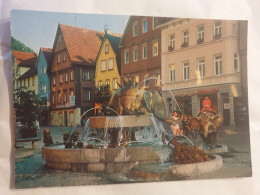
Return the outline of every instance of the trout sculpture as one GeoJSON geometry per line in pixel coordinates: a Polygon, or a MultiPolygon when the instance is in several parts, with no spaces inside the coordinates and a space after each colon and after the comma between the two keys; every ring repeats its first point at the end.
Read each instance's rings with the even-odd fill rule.
{"type": "MultiPolygon", "coordinates": [[[[117,84],[121,87],[113,94],[108,103],[108,107],[112,108],[114,110],[120,115],[152,115],[161,121],[171,124],[177,124],[181,122],[183,118],[182,113],[178,120],[174,120],[167,115],[164,103],[162,98],[159,92],[154,90],[150,91],[146,91],[142,89],[139,85],[134,85],[128,77],[128,81],[123,77],[123,86],[117,84]]],[[[125,127],[123,134],[125,141],[134,141],[135,137],[134,135],[136,131],[141,128],[137,128],[131,131],[131,133],[127,132],[127,130],[125,127]]],[[[119,130],[113,129],[113,134],[111,142],[116,145],[118,138],[119,130]]]]}

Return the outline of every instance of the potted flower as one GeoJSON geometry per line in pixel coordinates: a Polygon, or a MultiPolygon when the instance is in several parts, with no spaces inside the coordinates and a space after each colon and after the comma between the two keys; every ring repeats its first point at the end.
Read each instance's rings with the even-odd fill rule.
{"type": "Polygon", "coordinates": [[[79,139],[79,135],[81,132],[80,128],[79,130],[74,131],[71,133],[72,132],[68,132],[62,131],[64,144],[65,144],[65,148],[72,148],[73,145],[75,147],[76,145],[75,144],[79,139]]]}

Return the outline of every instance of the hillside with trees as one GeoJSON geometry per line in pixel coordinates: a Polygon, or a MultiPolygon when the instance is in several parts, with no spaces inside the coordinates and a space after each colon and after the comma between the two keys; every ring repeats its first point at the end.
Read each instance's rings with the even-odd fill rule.
{"type": "Polygon", "coordinates": [[[20,51],[24,52],[28,52],[36,54],[35,53],[35,51],[34,51],[23,43],[13,37],[11,37],[11,44],[12,50],[20,51]]]}

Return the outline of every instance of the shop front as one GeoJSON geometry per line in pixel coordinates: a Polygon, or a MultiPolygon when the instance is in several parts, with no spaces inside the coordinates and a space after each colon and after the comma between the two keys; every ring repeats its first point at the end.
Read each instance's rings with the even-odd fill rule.
{"type": "Polygon", "coordinates": [[[180,90],[164,91],[162,93],[163,98],[165,102],[166,110],[170,116],[174,110],[179,110],[185,114],[195,116],[199,114],[203,107],[203,101],[205,98],[207,96],[211,103],[211,109],[217,113],[221,114],[224,118],[223,125],[234,125],[240,120],[241,122],[246,120],[246,112],[247,108],[244,103],[240,103],[242,102],[239,97],[241,97],[239,87],[237,87],[237,94],[231,89],[235,86],[227,85],[218,85],[220,86],[204,87],[199,87],[187,89],[180,90]],[[238,113],[235,114],[235,110],[240,110],[241,120],[239,118],[238,113]]]}
{"type": "Polygon", "coordinates": [[[80,108],[73,108],[75,109],[71,109],[57,110],[51,111],[51,125],[54,126],[75,126],[76,124],[80,125],[80,108]]]}

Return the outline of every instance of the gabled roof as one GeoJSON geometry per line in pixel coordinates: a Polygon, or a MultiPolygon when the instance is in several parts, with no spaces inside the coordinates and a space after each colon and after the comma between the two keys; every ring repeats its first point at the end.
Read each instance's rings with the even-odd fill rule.
{"type": "Polygon", "coordinates": [[[21,80],[20,79],[28,78],[29,77],[37,74],[37,70],[36,66],[34,66],[31,68],[17,79],[21,80]]]}
{"type": "Polygon", "coordinates": [[[99,51],[97,55],[96,60],[97,62],[97,59],[99,56],[104,43],[107,38],[116,56],[116,61],[119,74],[120,76],[121,72],[121,51],[119,47],[119,45],[122,35],[120,34],[111,33],[108,31],[106,31],[104,38],[101,45],[99,49],[99,51]]]}
{"type": "Polygon", "coordinates": [[[24,52],[12,50],[13,54],[14,57],[19,67],[26,67],[31,68],[35,66],[36,65],[37,57],[35,54],[27,52],[24,52]]]}
{"type": "Polygon", "coordinates": [[[54,42],[53,51],[58,38],[59,31],[61,31],[63,38],[71,60],[73,64],[91,65],[95,65],[95,60],[101,44],[105,33],[97,31],[88,29],[87,29],[71,26],[63,24],[59,24],[58,27],[55,40],[54,42]]]}
{"type": "Polygon", "coordinates": [[[52,61],[52,59],[53,53],[51,48],[47,48],[41,47],[40,49],[42,52],[46,60],[48,67],[51,65],[52,61]]]}

